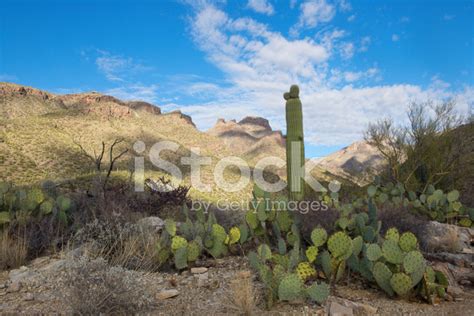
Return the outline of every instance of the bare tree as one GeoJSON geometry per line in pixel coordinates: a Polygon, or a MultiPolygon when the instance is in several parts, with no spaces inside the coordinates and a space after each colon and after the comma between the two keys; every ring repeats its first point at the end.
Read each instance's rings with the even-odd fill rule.
{"type": "Polygon", "coordinates": [[[364,137],[367,143],[377,148],[378,150],[387,161],[389,170],[389,177],[394,181],[399,181],[399,170],[400,164],[405,157],[406,149],[406,129],[395,126],[392,119],[384,119],[378,121],[374,124],[371,123],[365,133],[364,137]]]}
{"type": "Polygon", "coordinates": [[[437,184],[450,172],[459,160],[461,153],[454,150],[452,137],[448,137],[449,131],[463,123],[463,117],[455,112],[455,102],[451,100],[436,105],[432,102],[416,103],[411,103],[407,112],[409,124],[405,127],[396,127],[391,119],[380,120],[374,124],[370,124],[364,135],[367,142],[376,147],[387,161],[389,175],[392,180],[406,183],[415,182],[422,186],[421,190],[425,190],[428,184],[437,184]]]}
{"type": "Polygon", "coordinates": [[[100,175],[104,172],[106,172],[105,178],[102,183],[102,189],[105,195],[106,190],[111,174],[116,163],[118,159],[119,159],[128,152],[128,149],[122,150],[118,152],[120,153],[115,153],[116,146],[124,142],[124,139],[120,138],[121,139],[115,139],[109,147],[109,156],[108,167],[104,169],[104,158],[107,146],[107,145],[103,140],[101,143],[101,148],[98,154],[94,148],[90,154],[79,142],[75,141],[73,142],[80,148],[81,154],[91,160],[97,173],[100,175]]]}

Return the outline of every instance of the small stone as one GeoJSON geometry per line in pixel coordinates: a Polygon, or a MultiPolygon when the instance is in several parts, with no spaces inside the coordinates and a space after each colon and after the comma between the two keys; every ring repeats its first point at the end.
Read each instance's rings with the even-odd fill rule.
{"type": "Polygon", "coordinates": [[[163,300],[175,297],[179,295],[179,291],[175,289],[170,289],[172,290],[164,290],[158,293],[157,295],[157,299],[159,300],[163,300]]]}
{"type": "Polygon", "coordinates": [[[329,313],[329,315],[334,316],[353,316],[353,310],[350,308],[342,305],[336,302],[331,302],[329,313]]]}
{"type": "Polygon", "coordinates": [[[209,278],[209,274],[208,272],[204,272],[206,273],[198,274],[197,276],[199,280],[208,280],[209,278]]]}
{"type": "Polygon", "coordinates": [[[453,286],[448,286],[447,291],[450,294],[455,298],[456,298],[463,295],[464,293],[464,292],[461,288],[453,286]]]}
{"type": "Polygon", "coordinates": [[[17,281],[13,282],[12,282],[6,291],[10,293],[19,292],[21,288],[21,282],[17,281]]]}
{"type": "Polygon", "coordinates": [[[208,268],[204,267],[194,267],[196,268],[191,268],[191,273],[194,274],[200,274],[204,273],[208,271],[208,268]]]}
{"type": "Polygon", "coordinates": [[[26,293],[25,298],[24,296],[24,301],[33,301],[34,299],[34,295],[31,293],[26,293]]]}
{"type": "Polygon", "coordinates": [[[5,283],[0,283],[0,289],[5,289],[7,287],[5,283]]]}

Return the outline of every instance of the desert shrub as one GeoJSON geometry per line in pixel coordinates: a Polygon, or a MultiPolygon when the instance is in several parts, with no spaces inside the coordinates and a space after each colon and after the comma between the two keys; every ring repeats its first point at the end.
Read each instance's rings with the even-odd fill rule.
{"type": "Polygon", "coordinates": [[[108,261],[111,265],[121,266],[128,269],[137,270],[155,271],[158,267],[157,250],[156,246],[158,238],[156,235],[144,230],[137,225],[121,221],[117,219],[101,220],[96,219],[86,225],[75,234],[71,241],[71,247],[76,247],[83,244],[87,249],[89,256],[93,258],[103,258],[108,261]]]}
{"type": "Polygon", "coordinates": [[[143,285],[143,276],[139,273],[126,270],[121,267],[110,267],[106,260],[100,258],[92,260],[82,257],[75,261],[67,261],[67,264],[62,281],[65,289],[63,298],[66,305],[70,306],[75,314],[85,315],[108,314],[117,314],[126,315],[146,312],[153,302],[152,298],[143,285]]]}
{"type": "Polygon", "coordinates": [[[3,230],[5,231],[0,232],[0,271],[10,269],[14,269],[24,265],[27,259],[28,251],[28,247],[27,243],[24,238],[11,236],[7,230],[3,230]]]}
{"type": "Polygon", "coordinates": [[[249,271],[241,271],[235,274],[235,278],[231,282],[229,291],[227,299],[229,308],[240,315],[244,315],[249,316],[254,314],[256,307],[258,297],[253,284],[251,272],[249,271]]]}

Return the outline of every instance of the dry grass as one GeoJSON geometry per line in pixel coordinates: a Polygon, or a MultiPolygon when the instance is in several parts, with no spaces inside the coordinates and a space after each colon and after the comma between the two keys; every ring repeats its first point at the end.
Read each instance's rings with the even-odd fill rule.
{"type": "Polygon", "coordinates": [[[77,260],[68,262],[63,281],[65,287],[64,298],[65,303],[72,308],[74,314],[85,315],[100,315],[104,314],[119,315],[131,315],[146,312],[151,305],[153,301],[152,297],[143,286],[143,275],[133,271],[128,271],[120,267],[110,267],[104,259],[98,259],[92,260],[82,257],[77,260]]]}
{"type": "Polygon", "coordinates": [[[228,307],[233,310],[236,314],[243,315],[254,315],[256,311],[257,298],[257,294],[253,285],[252,276],[251,271],[241,271],[236,274],[235,279],[231,281],[230,288],[227,300],[228,300],[228,307]]]}
{"type": "Polygon", "coordinates": [[[112,266],[121,266],[128,269],[146,271],[157,271],[159,267],[157,256],[158,255],[156,246],[159,236],[156,234],[151,234],[130,223],[124,223],[109,221],[100,221],[96,220],[88,224],[75,235],[72,248],[81,244],[85,245],[89,257],[94,258],[105,258],[112,266]]]}
{"type": "Polygon", "coordinates": [[[7,229],[4,229],[0,234],[0,271],[2,270],[18,268],[26,263],[28,252],[28,244],[25,238],[13,238],[9,233],[7,229]]]}

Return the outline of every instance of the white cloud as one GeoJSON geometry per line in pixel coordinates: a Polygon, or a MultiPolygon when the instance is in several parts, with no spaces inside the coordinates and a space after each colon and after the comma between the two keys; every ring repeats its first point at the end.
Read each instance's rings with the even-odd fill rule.
{"type": "Polygon", "coordinates": [[[392,34],[391,38],[393,42],[395,42],[399,41],[400,37],[400,36],[396,34],[392,34]]]}
{"type": "MultiPolygon", "coordinates": [[[[223,83],[207,83],[203,80],[187,87],[188,93],[196,96],[206,95],[207,101],[181,107],[184,112],[191,115],[200,129],[207,129],[213,125],[218,117],[229,119],[238,119],[248,115],[255,115],[267,117],[274,128],[285,130],[285,102],[281,95],[294,83],[300,84],[304,114],[306,139],[310,144],[339,146],[361,139],[363,131],[368,123],[390,115],[398,122],[405,120],[407,107],[411,101],[441,100],[455,97],[460,111],[467,111],[468,104],[474,100],[474,88],[468,87],[455,91],[438,77],[433,78],[430,86],[426,88],[409,84],[379,85],[380,72],[377,66],[364,70],[356,70],[336,67],[332,61],[341,55],[367,50],[370,43],[370,37],[361,38],[357,50],[354,43],[342,42],[347,32],[337,29],[331,29],[318,33],[314,38],[286,38],[280,33],[272,31],[268,26],[248,18],[239,18],[235,19],[211,5],[198,9],[191,21],[191,30],[194,41],[206,55],[209,61],[222,71],[225,79],[223,83]]],[[[167,105],[176,108],[176,103],[167,105]]]]}
{"type": "Polygon", "coordinates": [[[338,0],[338,5],[341,11],[346,12],[351,11],[352,9],[352,7],[348,0],[338,0]]]}
{"type": "Polygon", "coordinates": [[[132,84],[125,85],[113,88],[103,91],[104,94],[111,95],[123,100],[141,100],[152,103],[157,103],[158,85],[153,84],[151,85],[145,85],[138,83],[134,83],[132,84]]]}
{"type": "Polygon", "coordinates": [[[347,19],[348,22],[352,22],[356,19],[356,15],[354,14],[352,15],[350,15],[347,19]]]}
{"type": "Polygon", "coordinates": [[[259,13],[270,15],[274,14],[275,10],[271,3],[267,0],[248,0],[248,2],[247,6],[255,11],[259,13]]]}
{"type": "Polygon", "coordinates": [[[290,8],[293,9],[296,5],[298,1],[299,0],[290,0],[290,8]]]}
{"type": "Polygon", "coordinates": [[[336,10],[334,6],[326,2],[326,0],[307,0],[300,5],[300,15],[297,23],[290,31],[293,35],[297,35],[298,31],[303,28],[308,28],[310,29],[315,27],[322,23],[330,22],[334,17],[336,13],[336,10]]]}
{"type": "Polygon", "coordinates": [[[345,43],[342,45],[341,54],[342,58],[347,59],[348,59],[352,58],[354,54],[355,48],[353,43],[345,43]]]}
{"type": "Polygon", "coordinates": [[[129,57],[125,57],[118,55],[114,55],[106,51],[101,50],[97,50],[99,56],[94,60],[97,66],[99,71],[103,73],[107,79],[111,81],[122,82],[126,80],[125,78],[138,73],[152,69],[149,67],[145,66],[129,57]]]}

